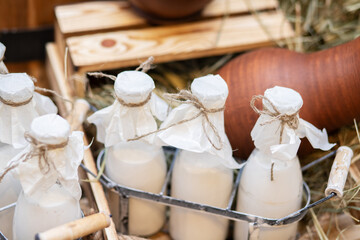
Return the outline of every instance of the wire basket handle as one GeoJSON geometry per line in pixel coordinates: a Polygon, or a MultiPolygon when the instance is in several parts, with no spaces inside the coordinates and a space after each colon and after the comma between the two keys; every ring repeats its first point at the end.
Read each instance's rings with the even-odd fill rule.
{"type": "Polygon", "coordinates": [[[332,199],[337,199],[342,198],[343,194],[343,191],[347,177],[353,154],[353,152],[351,148],[344,146],[342,146],[337,150],[335,159],[332,166],[328,181],[328,185],[325,191],[325,195],[328,196],[332,193],[335,193],[336,195],[337,196],[332,199]]]}

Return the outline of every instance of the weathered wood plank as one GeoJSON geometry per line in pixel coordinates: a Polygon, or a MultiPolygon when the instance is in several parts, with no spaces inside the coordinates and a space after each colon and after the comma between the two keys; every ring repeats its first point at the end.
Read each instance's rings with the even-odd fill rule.
{"type": "MultiPolygon", "coordinates": [[[[46,45],[47,61],[47,69],[51,84],[54,89],[60,92],[61,95],[65,98],[73,100],[74,98],[72,94],[71,88],[65,78],[63,72],[63,65],[59,56],[58,50],[55,44],[51,43],[46,45]]],[[[97,204],[98,210],[104,212],[109,213],[110,211],[105,195],[104,191],[100,182],[94,180],[94,177],[87,173],[87,177],[91,180],[90,185],[94,195],[97,204]]],[[[84,153],[84,160],[83,158],[84,165],[94,173],[97,174],[97,170],[95,164],[95,162],[90,149],[86,149],[84,153]]],[[[115,228],[114,222],[111,219],[111,226],[105,229],[106,235],[108,240],[117,240],[118,238],[115,228]]],[[[67,114],[71,109],[71,105],[64,105],[62,101],[59,101],[61,107],[59,112],[63,115],[67,114]]],[[[87,145],[90,144],[84,136],[84,144],[87,145]]],[[[79,131],[83,131],[83,127],[80,127],[79,131]]]]}
{"type": "Polygon", "coordinates": [[[68,38],[67,43],[73,64],[79,72],[110,69],[138,65],[141,60],[144,60],[150,56],[154,56],[156,62],[162,62],[216,55],[245,50],[257,47],[273,45],[275,40],[292,37],[294,33],[289,23],[285,21],[282,13],[277,11],[260,13],[258,16],[261,21],[261,25],[257,18],[252,15],[228,17],[222,25],[222,19],[213,19],[199,22],[170,26],[153,27],[149,28],[134,30],[119,31],[68,38]]]}
{"type": "MultiPolygon", "coordinates": [[[[78,33],[116,29],[133,28],[143,26],[147,23],[145,20],[134,13],[127,1],[97,1],[95,2],[91,2],[76,4],[61,6],[56,7],[55,12],[62,34],[69,35],[78,33]]],[[[235,14],[245,13],[250,11],[246,1],[252,8],[256,10],[273,9],[277,7],[277,0],[214,0],[204,9],[202,16],[204,18],[217,17],[226,14],[230,15],[235,14]]]]}

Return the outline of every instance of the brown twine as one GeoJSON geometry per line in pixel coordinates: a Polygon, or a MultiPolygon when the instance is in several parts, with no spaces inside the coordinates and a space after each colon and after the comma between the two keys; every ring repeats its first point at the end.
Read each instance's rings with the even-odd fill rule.
{"type": "Polygon", "coordinates": [[[95,78],[100,78],[105,77],[110,79],[114,81],[116,80],[116,76],[108,74],[107,74],[100,72],[88,72],[90,73],[86,73],[90,76],[97,77],[95,78]]]}
{"type": "MultiPolygon", "coordinates": [[[[32,148],[29,152],[24,154],[20,157],[18,161],[14,162],[7,167],[5,169],[1,175],[0,176],[0,182],[2,181],[6,174],[12,170],[20,165],[20,163],[26,162],[34,157],[38,157],[38,163],[40,171],[44,174],[47,174],[50,170],[50,164],[48,158],[48,151],[63,148],[68,144],[68,139],[66,142],[58,144],[48,144],[41,142],[37,140],[28,133],[25,133],[24,136],[26,140],[27,141],[31,144],[32,148]]],[[[53,167],[56,168],[55,167],[52,162],[53,167]]]]}
{"type": "Polygon", "coordinates": [[[143,106],[150,101],[152,95],[151,91],[147,98],[143,101],[138,103],[128,103],[126,102],[115,94],[116,99],[118,100],[121,105],[128,107],[139,107],[143,106]]]}
{"type": "Polygon", "coordinates": [[[146,73],[149,69],[150,70],[154,61],[154,57],[152,56],[150,56],[145,62],[141,63],[139,67],[134,70],[136,71],[140,71],[141,68],[141,72],[142,72],[146,73]]]}
{"type": "Polygon", "coordinates": [[[281,121],[280,128],[280,145],[282,142],[282,137],[285,124],[290,128],[294,130],[298,128],[299,124],[298,111],[294,113],[289,115],[287,114],[282,114],[274,105],[269,99],[264,96],[260,95],[255,95],[257,96],[253,96],[251,100],[250,105],[254,111],[260,115],[267,115],[271,117],[271,119],[261,124],[261,126],[272,123],[273,122],[277,120],[281,121]],[[259,99],[261,99],[266,101],[270,104],[273,109],[273,111],[270,110],[263,106],[263,110],[259,110],[255,105],[255,101],[259,99]]]}
{"type": "Polygon", "coordinates": [[[164,96],[170,100],[182,103],[189,103],[196,107],[199,111],[197,114],[190,118],[181,120],[181,121],[171,124],[168,126],[148,133],[134,138],[128,139],[128,141],[133,141],[141,139],[148,136],[168,129],[174,126],[189,122],[201,116],[203,116],[202,126],[208,140],[211,144],[216,150],[221,150],[223,146],[222,140],[218,131],[214,125],[210,120],[208,114],[213,113],[224,111],[224,107],[213,109],[207,109],[201,102],[198,98],[189,91],[185,90],[181,90],[178,94],[165,94],[164,96]],[[205,128],[205,122],[207,122],[211,128],[217,139],[220,145],[221,146],[216,146],[209,136],[205,128]]]}
{"type": "Polygon", "coordinates": [[[0,101],[6,105],[14,107],[17,107],[22,106],[27,104],[32,100],[33,96],[32,95],[29,99],[22,102],[15,102],[7,100],[6,100],[0,96],[0,101]]]}
{"type": "MultiPolygon", "coordinates": [[[[136,71],[140,71],[145,73],[152,68],[152,65],[154,61],[154,57],[152,56],[150,56],[146,61],[141,63],[135,70],[136,71]]],[[[103,77],[108,78],[111,80],[116,81],[116,79],[117,77],[113,75],[107,74],[100,72],[90,72],[86,73],[90,76],[92,76],[97,78],[101,78],[103,77]]]]}

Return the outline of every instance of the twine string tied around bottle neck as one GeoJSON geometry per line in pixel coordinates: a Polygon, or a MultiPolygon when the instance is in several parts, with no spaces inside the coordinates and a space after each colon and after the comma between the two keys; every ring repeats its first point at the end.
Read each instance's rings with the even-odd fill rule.
{"type": "Polygon", "coordinates": [[[271,117],[270,120],[264,122],[260,124],[262,126],[273,123],[275,121],[280,121],[280,140],[279,142],[281,145],[282,141],[282,137],[285,125],[294,130],[298,129],[299,125],[299,119],[298,114],[299,110],[292,114],[288,114],[282,113],[276,107],[268,98],[262,95],[254,95],[251,100],[250,105],[255,112],[260,115],[266,115],[271,117]],[[271,106],[272,110],[268,109],[264,105],[262,110],[259,109],[255,106],[255,102],[260,99],[266,101],[271,106]]]}
{"type": "Polygon", "coordinates": [[[202,122],[202,127],[207,138],[211,145],[217,150],[221,150],[223,147],[223,142],[219,133],[219,131],[211,121],[208,114],[220,112],[224,111],[224,107],[211,109],[206,108],[200,100],[193,94],[187,90],[182,90],[178,93],[174,94],[164,94],[164,97],[171,101],[175,101],[175,102],[191,104],[200,111],[192,117],[176,122],[165,127],[131,139],[128,139],[128,141],[134,141],[149,136],[149,135],[163,131],[175,126],[194,120],[201,116],[203,117],[202,122]],[[206,123],[209,125],[215,136],[219,145],[215,144],[209,135],[206,128],[206,123]]]}
{"type": "Polygon", "coordinates": [[[4,170],[0,176],[0,182],[2,181],[6,174],[20,165],[21,163],[26,162],[31,159],[35,157],[39,158],[38,159],[38,165],[40,170],[44,175],[48,173],[50,171],[51,167],[51,166],[57,171],[55,166],[54,166],[53,162],[49,161],[48,156],[48,151],[53,150],[60,149],[66,147],[68,143],[68,138],[65,142],[58,144],[50,144],[44,143],[39,141],[28,133],[24,133],[25,140],[29,142],[31,146],[31,150],[29,152],[25,153],[21,156],[20,156],[18,160],[14,162],[11,162],[4,170]]]}

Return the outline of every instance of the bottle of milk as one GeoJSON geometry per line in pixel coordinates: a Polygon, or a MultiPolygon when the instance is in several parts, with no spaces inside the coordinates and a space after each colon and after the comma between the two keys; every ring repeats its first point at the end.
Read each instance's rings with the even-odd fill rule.
{"type": "MultiPolygon", "coordinates": [[[[243,170],[238,191],[237,206],[237,211],[243,212],[270,218],[281,218],[300,209],[302,198],[302,175],[299,160],[297,156],[297,152],[301,142],[300,138],[307,137],[313,147],[324,150],[328,150],[334,146],[334,144],[329,144],[326,130],[321,131],[299,117],[299,111],[302,106],[303,102],[300,94],[293,90],[288,88],[276,86],[265,91],[264,96],[255,96],[251,104],[253,108],[260,116],[255,125],[251,133],[252,138],[256,147],[250,156],[243,170]],[[254,104],[257,99],[262,99],[263,110],[257,109],[254,104]]],[[[236,222],[235,231],[235,240],[252,239],[295,239],[297,230],[297,223],[281,226],[257,226],[251,223],[242,221],[236,222]]]]}
{"type": "MultiPolygon", "coordinates": [[[[232,150],[224,129],[224,107],[228,94],[228,89],[224,80],[218,75],[209,75],[194,79],[190,91],[182,91],[173,97],[177,99],[184,99],[183,104],[173,109],[160,127],[161,131],[157,135],[159,140],[166,144],[182,149],[175,163],[172,176],[171,189],[171,196],[181,199],[223,208],[227,206],[231,192],[233,181],[233,169],[241,167],[232,157],[232,150]]],[[[226,239],[229,220],[224,218],[181,208],[172,207],[170,215],[170,233],[173,239],[178,240],[212,240],[226,239]]]]}
{"type": "MultiPolygon", "coordinates": [[[[154,83],[151,77],[144,72],[134,71],[125,71],[118,74],[114,87],[116,99],[112,105],[108,107],[98,111],[88,118],[88,121],[95,124],[97,128],[97,140],[105,144],[106,150],[105,159],[106,163],[105,172],[107,176],[115,182],[122,185],[153,193],[160,193],[166,174],[166,166],[165,157],[162,148],[153,144],[154,134],[143,137],[146,134],[157,130],[157,124],[154,116],[159,120],[163,120],[166,116],[168,108],[167,104],[152,92],[155,87],[154,83]],[[141,139],[136,140],[139,135],[141,139]]],[[[130,198],[129,203],[129,233],[133,235],[148,236],[153,234],[159,231],[165,222],[165,206],[142,200],[130,198]]],[[[111,196],[110,204],[112,209],[118,209],[118,203],[111,196]]],[[[119,212],[113,212],[113,216],[118,229],[120,228],[118,218],[119,212]]]]}
{"type": "MultiPolygon", "coordinates": [[[[4,170],[9,161],[29,144],[24,137],[24,133],[30,129],[30,122],[36,117],[48,113],[57,113],[57,108],[49,98],[34,92],[34,84],[31,78],[26,73],[12,73],[8,74],[0,74],[0,162],[0,173],[4,170]]],[[[2,180],[0,184],[0,208],[4,207],[16,201],[21,190],[20,182],[14,177],[12,173],[8,173],[2,180]]],[[[0,230],[7,238],[12,239],[12,225],[14,212],[14,208],[10,208],[0,212],[0,230]]],[[[3,45],[0,42],[0,58],[1,56],[1,50],[3,45]]]]}
{"type": "Polygon", "coordinates": [[[24,134],[29,145],[9,162],[4,173],[11,169],[15,171],[23,189],[17,201],[14,217],[13,228],[13,233],[14,239],[34,239],[36,233],[45,231],[56,226],[81,218],[81,211],[79,203],[81,195],[81,189],[78,180],[78,168],[83,158],[84,147],[83,138],[83,133],[78,131],[70,132],[70,126],[66,120],[55,114],[47,114],[36,118],[32,121],[29,132],[24,134]]]}

